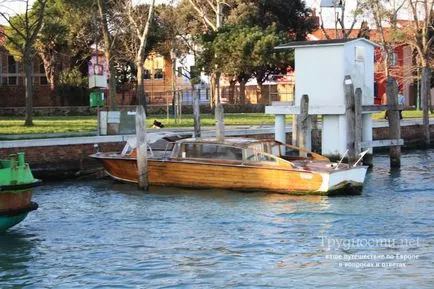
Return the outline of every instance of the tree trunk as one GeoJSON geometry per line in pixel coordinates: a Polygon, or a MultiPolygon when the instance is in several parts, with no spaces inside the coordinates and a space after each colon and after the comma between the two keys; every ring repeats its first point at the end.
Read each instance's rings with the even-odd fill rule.
{"type": "Polygon", "coordinates": [[[101,19],[102,23],[102,29],[104,41],[104,47],[105,45],[104,51],[106,60],[108,64],[109,70],[109,104],[111,110],[117,110],[116,101],[116,83],[115,76],[116,72],[111,56],[111,48],[113,41],[110,35],[109,29],[106,17],[106,10],[105,1],[99,0],[97,2],[99,15],[101,19]]]}
{"type": "Polygon", "coordinates": [[[40,52],[39,55],[42,60],[44,66],[45,74],[50,86],[51,101],[52,105],[58,105],[60,104],[60,100],[58,94],[58,90],[57,90],[59,78],[59,71],[57,68],[57,53],[55,52],[49,52],[45,51],[47,52],[40,52]]]}
{"type": "Polygon", "coordinates": [[[429,100],[431,96],[430,90],[431,74],[431,70],[428,65],[422,68],[422,78],[421,91],[423,106],[423,120],[424,142],[427,147],[428,146],[430,145],[430,134],[429,115],[430,109],[429,100]]]}
{"type": "Polygon", "coordinates": [[[201,137],[200,117],[200,90],[195,92],[195,88],[193,83],[191,84],[192,94],[192,105],[193,109],[194,129],[194,137],[198,138],[201,137]]]}
{"type": "MultiPolygon", "coordinates": [[[[111,52],[106,50],[105,55],[107,59],[109,68],[109,97],[110,103],[109,103],[111,111],[112,110],[117,110],[116,97],[116,80],[115,78],[116,72],[114,64],[112,60],[109,60],[111,56],[111,52]]],[[[146,104],[144,104],[145,112],[146,110],[146,104]]]]}
{"type": "Polygon", "coordinates": [[[236,86],[235,88],[236,82],[236,80],[231,79],[229,89],[229,98],[228,100],[230,104],[234,104],[235,102],[235,92],[236,86]]]}
{"type": "Polygon", "coordinates": [[[216,90],[215,85],[216,87],[216,76],[213,72],[210,77],[210,99],[209,97],[210,107],[212,109],[214,109],[214,106],[216,102],[216,96],[215,94],[216,90]]]}
{"type": "Polygon", "coordinates": [[[136,104],[141,105],[143,105],[146,112],[146,102],[144,90],[144,85],[143,74],[144,70],[143,65],[143,63],[140,59],[136,61],[137,73],[137,82],[136,99],[138,103],[136,104]]]}
{"type": "Polygon", "coordinates": [[[259,83],[259,81],[256,87],[256,102],[257,104],[260,103],[261,100],[263,96],[262,94],[263,92],[263,87],[262,83],[259,83]]]}
{"type": "Polygon", "coordinates": [[[246,82],[248,81],[246,81],[243,79],[239,81],[240,85],[240,90],[239,94],[240,104],[245,104],[246,96],[246,82]]]}
{"type": "Polygon", "coordinates": [[[33,126],[32,112],[33,108],[33,91],[32,70],[32,57],[29,55],[24,54],[24,59],[25,81],[25,98],[26,102],[25,121],[24,125],[27,126],[33,126]]]}

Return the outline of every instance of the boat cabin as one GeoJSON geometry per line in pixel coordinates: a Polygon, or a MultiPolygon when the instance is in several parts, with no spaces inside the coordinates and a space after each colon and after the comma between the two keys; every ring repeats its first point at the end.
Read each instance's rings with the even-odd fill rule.
{"type": "Polygon", "coordinates": [[[248,162],[266,162],[270,164],[282,164],[282,162],[289,161],[313,159],[321,156],[297,148],[282,144],[274,140],[259,140],[240,138],[226,138],[224,143],[219,142],[215,139],[211,138],[207,139],[196,139],[192,138],[179,141],[175,144],[171,154],[172,159],[200,160],[200,159],[209,161],[211,160],[239,162],[241,163],[248,162]]]}

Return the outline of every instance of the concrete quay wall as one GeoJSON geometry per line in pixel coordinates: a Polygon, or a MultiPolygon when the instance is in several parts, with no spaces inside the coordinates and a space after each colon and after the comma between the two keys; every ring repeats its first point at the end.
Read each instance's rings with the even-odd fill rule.
{"type": "MultiPolygon", "coordinates": [[[[29,163],[35,176],[42,179],[54,179],[76,177],[82,176],[97,172],[101,172],[101,166],[97,161],[87,157],[96,151],[95,144],[98,144],[99,151],[121,151],[126,141],[132,135],[116,135],[118,136],[80,137],[39,139],[6,141],[0,141],[0,158],[5,159],[11,154],[19,152],[24,152],[26,161],[29,163]]],[[[274,138],[274,127],[251,127],[241,128],[225,131],[225,136],[240,136],[258,138],[274,138]]],[[[406,146],[410,146],[414,147],[421,143],[423,139],[423,127],[419,124],[413,124],[402,126],[401,136],[404,140],[406,146]]],[[[388,139],[388,127],[383,126],[373,127],[373,136],[374,140],[388,139]]],[[[316,129],[312,131],[312,143],[313,151],[320,152],[321,144],[321,129],[316,129]]],[[[213,129],[203,130],[203,136],[214,136],[215,132],[213,129]]],[[[291,143],[292,137],[291,128],[287,126],[287,143],[291,143]]],[[[431,130],[432,140],[434,137],[434,126],[431,126],[431,130]]]]}

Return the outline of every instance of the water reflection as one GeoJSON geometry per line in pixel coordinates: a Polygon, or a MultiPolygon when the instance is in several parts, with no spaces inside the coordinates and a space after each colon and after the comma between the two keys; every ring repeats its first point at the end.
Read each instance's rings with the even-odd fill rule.
{"type": "Polygon", "coordinates": [[[0,236],[0,283],[2,288],[225,288],[243,287],[295,288],[327,286],[346,288],[363,284],[376,289],[379,279],[387,288],[406,287],[427,287],[432,285],[432,262],[434,255],[432,227],[434,223],[432,208],[434,201],[432,150],[429,152],[404,154],[401,170],[390,170],[388,155],[379,155],[374,160],[374,168],[368,173],[366,183],[361,195],[343,197],[305,196],[292,196],[281,194],[249,193],[215,190],[194,190],[171,188],[151,187],[149,193],[138,190],[135,185],[121,184],[108,180],[53,183],[36,189],[33,196],[40,208],[15,228],[0,236]],[[334,261],[326,258],[329,248],[336,254],[373,254],[406,253],[419,255],[420,259],[408,262],[408,267],[402,269],[344,268],[334,261]],[[352,248],[345,250],[323,245],[323,238],[334,240],[376,239],[381,238],[412,239],[419,238],[419,245],[404,249],[384,248],[352,248]]]}
{"type": "Polygon", "coordinates": [[[31,266],[31,262],[33,257],[33,251],[40,243],[36,236],[31,234],[22,232],[16,229],[10,229],[9,231],[0,233],[0,283],[9,284],[15,284],[17,285],[21,283],[20,279],[24,279],[28,278],[28,267],[31,266]]]}

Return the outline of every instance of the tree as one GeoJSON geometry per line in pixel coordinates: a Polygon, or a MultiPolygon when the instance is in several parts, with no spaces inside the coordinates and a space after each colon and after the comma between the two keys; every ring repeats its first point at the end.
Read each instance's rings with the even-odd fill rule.
{"type": "Polygon", "coordinates": [[[422,72],[421,95],[423,107],[423,117],[424,137],[424,141],[427,146],[429,146],[431,141],[430,136],[429,114],[430,108],[431,90],[430,92],[431,82],[431,77],[432,69],[431,62],[433,58],[434,50],[433,46],[434,36],[433,27],[434,23],[433,0],[424,0],[420,1],[412,0],[406,0],[406,3],[409,7],[412,20],[406,28],[406,35],[408,35],[406,42],[412,46],[417,52],[418,57],[422,67],[422,72]]]}
{"type": "Polygon", "coordinates": [[[116,70],[114,60],[114,54],[113,52],[116,41],[118,29],[122,28],[115,25],[109,25],[115,22],[116,12],[111,8],[117,3],[112,1],[96,0],[98,9],[100,27],[102,31],[104,44],[104,51],[105,57],[109,67],[109,90],[110,108],[114,111],[117,107],[116,102],[116,70]]]}
{"type": "Polygon", "coordinates": [[[44,19],[47,0],[36,0],[33,5],[33,7],[30,7],[30,0],[25,0],[25,13],[11,17],[10,18],[6,12],[0,12],[0,17],[7,21],[8,25],[3,32],[0,30],[0,35],[4,35],[6,38],[6,48],[13,54],[15,58],[23,62],[25,74],[25,97],[26,101],[25,126],[33,126],[33,118],[32,114],[33,106],[33,71],[32,67],[35,54],[34,44],[42,27],[44,19]]]}
{"type": "MultiPolygon", "coordinates": [[[[220,0],[206,0],[208,1],[200,0],[187,0],[191,6],[196,12],[197,17],[201,20],[205,28],[209,31],[216,32],[222,27],[223,23],[223,5],[229,5],[220,0]]],[[[218,66],[217,61],[213,61],[217,66],[210,70],[211,82],[211,97],[210,102],[212,108],[215,105],[220,103],[220,89],[219,85],[220,81],[221,70],[218,66]]]]}
{"type": "Polygon", "coordinates": [[[139,104],[143,103],[146,109],[146,101],[144,93],[144,77],[143,79],[144,66],[143,66],[146,59],[146,54],[147,42],[151,24],[152,23],[154,8],[155,0],[152,0],[151,5],[139,5],[134,7],[131,0],[126,0],[124,13],[128,20],[128,24],[132,26],[133,40],[136,44],[135,49],[135,61],[137,72],[137,97],[139,104]],[[147,9],[147,17],[145,18],[142,16],[146,14],[147,9]]]}
{"type": "Polygon", "coordinates": [[[61,1],[51,0],[47,0],[46,15],[44,24],[35,42],[35,48],[37,53],[41,59],[44,66],[45,73],[50,86],[52,102],[54,105],[62,103],[58,97],[57,85],[59,80],[61,65],[61,61],[60,57],[62,53],[68,53],[68,45],[67,41],[68,29],[67,23],[63,22],[64,12],[65,11],[61,1]]]}
{"type": "Polygon", "coordinates": [[[252,76],[256,78],[258,85],[258,98],[262,93],[262,84],[270,74],[275,73],[291,63],[291,56],[287,53],[275,53],[274,47],[281,43],[293,40],[304,40],[307,34],[315,28],[314,20],[309,17],[310,10],[306,8],[303,1],[263,1],[251,0],[249,1],[235,1],[231,4],[231,8],[227,13],[227,25],[217,31],[209,32],[207,36],[202,37],[204,48],[202,52],[202,62],[206,67],[207,73],[212,73],[213,69],[219,68],[220,72],[240,81],[241,101],[244,102],[244,86],[247,80],[252,76]],[[213,48],[213,44],[204,45],[203,41],[214,42],[217,46],[213,48]],[[223,59],[213,59],[213,55],[218,57],[223,59]]]}
{"type": "Polygon", "coordinates": [[[208,72],[216,65],[220,67],[223,74],[236,81],[240,80],[240,102],[244,103],[245,91],[245,84],[249,78],[253,76],[257,79],[258,87],[257,97],[262,96],[262,83],[268,78],[270,74],[280,71],[280,68],[288,66],[291,60],[290,53],[276,52],[274,49],[278,44],[286,42],[290,39],[286,34],[277,32],[275,26],[270,26],[265,29],[257,26],[251,27],[246,27],[237,25],[227,26],[218,33],[212,43],[207,48],[213,51],[207,55],[213,54],[219,56],[213,61],[212,57],[205,58],[201,62],[208,72]]]}
{"type": "Polygon", "coordinates": [[[346,15],[347,11],[347,4],[348,4],[346,0],[339,1],[335,1],[334,6],[327,8],[333,8],[335,16],[334,23],[335,21],[335,33],[334,37],[330,36],[324,26],[323,10],[322,6],[319,14],[321,19],[320,28],[324,35],[328,39],[348,39],[353,31],[355,25],[358,21],[362,13],[362,9],[363,1],[356,1],[356,6],[353,10],[349,11],[350,16],[346,15]],[[349,19],[351,24],[348,29],[346,25],[347,19],[349,19]],[[336,10],[339,9],[340,13],[336,10]],[[338,34],[340,29],[340,35],[338,34]]]}
{"type": "Polygon", "coordinates": [[[364,5],[372,12],[380,40],[380,44],[382,51],[383,65],[386,78],[390,75],[390,55],[396,42],[406,43],[412,46],[416,50],[419,62],[422,68],[422,78],[421,92],[423,107],[424,140],[426,145],[430,145],[429,112],[429,101],[431,97],[430,86],[431,88],[431,62],[433,54],[433,48],[432,44],[434,35],[433,30],[433,0],[424,0],[420,1],[414,0],[405,0],[395,1],[391,4],[380,0],[365,0],[364,5]],[[398,14],[403,8],[407,8],[405,12],[412,18],[408,21],[401,22],[398,28],[398,14]],[[390,27],[391,40],[386,39],[386,32],[384,26],[384,20],[387,20],[390,27]]]}

